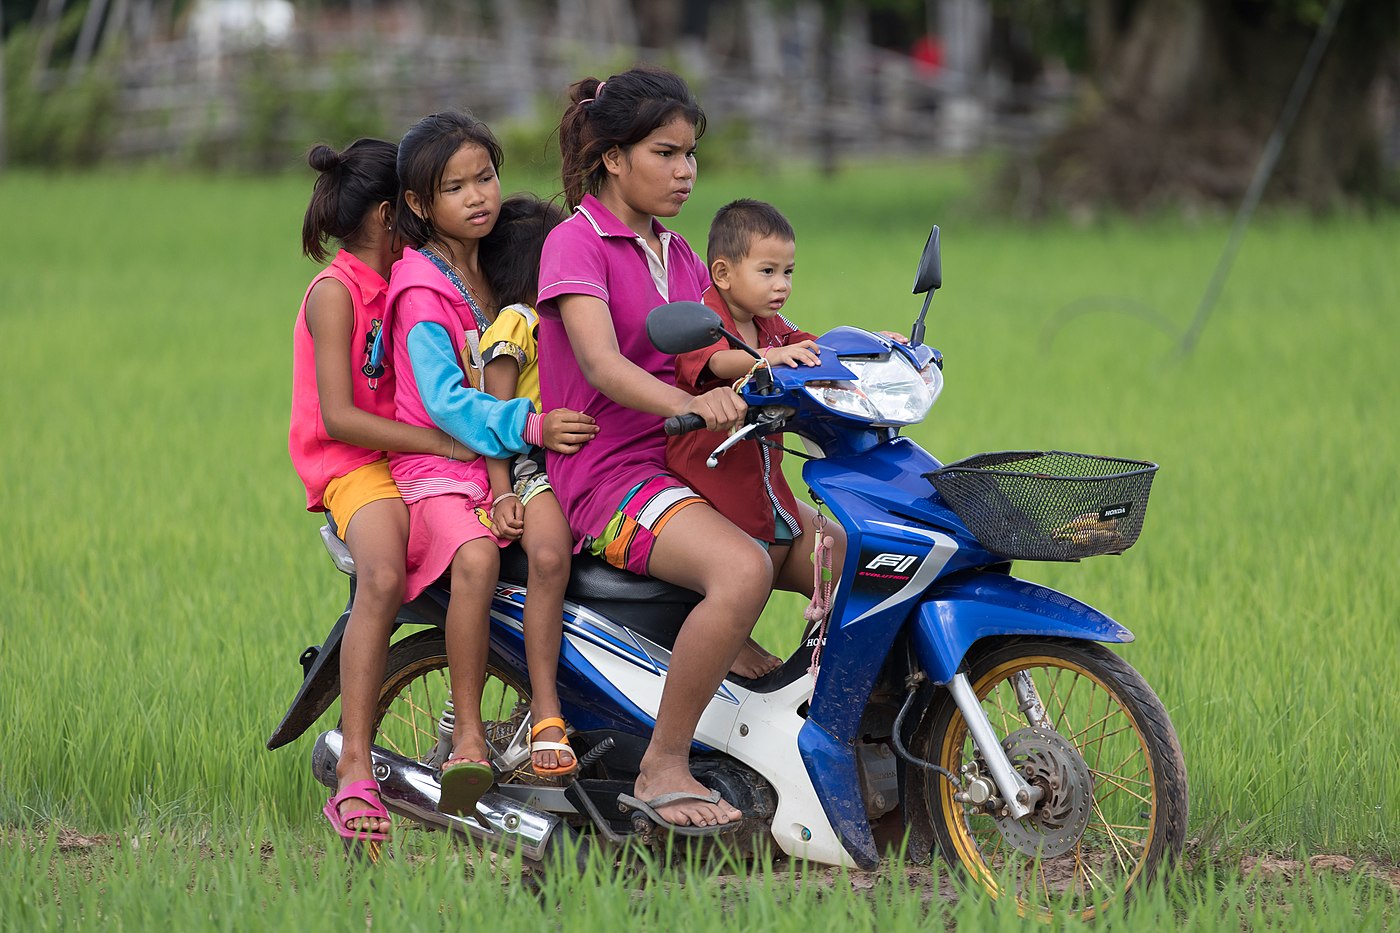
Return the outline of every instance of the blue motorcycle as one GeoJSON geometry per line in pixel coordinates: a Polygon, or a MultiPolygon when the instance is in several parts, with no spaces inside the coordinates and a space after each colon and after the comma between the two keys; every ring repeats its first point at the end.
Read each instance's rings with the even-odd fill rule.
{"type": "MultiPolygon", "coordinates": [[[[1011,575],[1012,560],[1072,560],[1122,552],[1137,541],[1156,465],[1057,451],[999,451],[945,465],[898,432],[923,420],[942,389],[942,355],[923,343],[924,317],[942,278],[937,226],[919,263],[914,292],[926,296],[908,345],[848,326],[821,336],[819,366],[759,368],[743,388],[748,421],[715,451],[797,435],[806,446],[802,476],[814,499],[842,524],[848,543],[826,622],[811,629],[781,668],[753,681],[730,674],[701,716],[692,753],[693,773],[745,814],[721,843],[733,851],[777,851],[823,864],[873,868],[892,847],[919,861],[936,851],[994,896],[1012,898],[1027,914],[1089,916],[1141,889],[1182,851],[1187,823],[1187,779],[1179,742],[1163,705],[1138,672],[1100,644],[1134,640],[1125,626],[1070,596],[1011,575]]],[[[448,592],[434,586],[400,611],[399,630],[412,632],[392,644],[376,722],[375,771],[387,809],[421,824],[546,860],[569,838],[600,844],[668,844],[653,822],[618,802],[631,788],[657,712],[676,634],[698,595],[654,579],[637,577],[586,556],[576,557],[566,595],[558,688],[580,769],[564,782],[537,777],[529,765],[529,691],[522,620],[526,574],[519,548],[506,549],[494,602],[483,716],[499,781],[470,818],[437,813],[439,767],[450,751],[453,722],[443,628],[448,592]]],[[[307,730],[338,696],[338,653],[349,604],[323,643],[303,652],[304,683],[267,746],[278,748],[307,730]]],[[[647,323],[652,343],[675,354],[734,338],[705,305],[682,302],[656,309],[647,323]]],[[[317,738],[312,757],[317,780],[333,788],[341,735],[333,729],[317,738]]],[[[355,591],[354,564],[333,531],[322,528],[323,541],[355,591]]],[[[701,426],[693,416],[667,422],[672,434],[701,426]]]]}

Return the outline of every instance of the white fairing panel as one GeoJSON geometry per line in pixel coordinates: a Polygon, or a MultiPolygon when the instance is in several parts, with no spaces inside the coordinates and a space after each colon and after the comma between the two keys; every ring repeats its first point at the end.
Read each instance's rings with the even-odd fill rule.
{"type": "MultiPolygon", "coordinates": [[[[729,754],[757,771],[775,787],[779,802],[771,829],[775,840],[785,854],[825,864],[855,866],[828,821],[798,751],[797,736],[806,721],[797,710],[811,698],[814,680],[806,673],[791,684],[773,693],[754,693],[726,681],[720,687],[701,716],[695,735],[697,742],[729,754]]],[[[671,658],[670,651],[573,603],[565,607],[578,617],[565,626],[564,638],[613,688],[649,717],[655,718],[671,658]]]]}

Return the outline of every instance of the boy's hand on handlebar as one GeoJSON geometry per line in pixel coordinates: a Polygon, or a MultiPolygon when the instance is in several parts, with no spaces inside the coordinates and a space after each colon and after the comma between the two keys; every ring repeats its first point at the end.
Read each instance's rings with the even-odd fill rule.
{"type": "Polygon", "coordinates": [[[558,453],[565,454],[575,453],[589,440],[597,434],[598,428],[594,419],[587,414],[564,408],[556,408],[544,415],[543,428],[543,446],[558,453]]]}
{"type": "Polygon", "coordinates": [[[493,529],[499,537],[511,540],[519,538],[523,533],[524,507],[517,496],[509,495],[496,502],[491,511],[491,518],[493,529]]]}
{"type": "Polygon", "coordinates": [[[689,404],[678,414],[693,413],[704,419],[707,430],[724,431],[742,423],[748,407],[741,397],[729,387],[720,387],[704,393],[691,399],[689,404]]]}
{"type": "Polygon", "coordinates": [[[896,343],[908,345],[908,337],[900,333],[887,331],[878,331],[877,333],[896,343]]]}
{"type": "Polygon", "coordinates": [[[819,355],[820,351],[818,346],[813,340],[804,340],[787,346],[770,348],[763,351],[763,355],[770,365],[784,365],[795,367],[799,365],[812,366],[820,365],[819,355]]]}

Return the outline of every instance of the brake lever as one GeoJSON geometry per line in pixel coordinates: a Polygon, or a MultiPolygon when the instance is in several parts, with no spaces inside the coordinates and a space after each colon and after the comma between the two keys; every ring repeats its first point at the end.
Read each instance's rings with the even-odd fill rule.
{"type": "Polygon", "coordinates": [[[707,468],[714,469],[718,466],[718,458],[729,449],[744,439],[760,427],[760,422],[753,422],[746,425],[738,431],[731,435],[713,451],[706,461],[707,468]]]}

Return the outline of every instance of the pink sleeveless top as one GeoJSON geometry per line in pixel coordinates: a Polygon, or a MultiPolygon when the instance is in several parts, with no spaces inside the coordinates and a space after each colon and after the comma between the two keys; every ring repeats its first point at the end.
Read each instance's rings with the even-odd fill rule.
{"type": "Polygon", "coordinates": [[[334,278],[348,289],[353,305],[354,319],[348,364],[352,375],[352,399],[356,408],[390,419],[394,419],[394,381],[392,369],[386,368],[376,379],[365,373],[371,349],[382,324],[386,307],[387,281],[354,256],[342,248],[329,266],[312,280],[303,299],[293,334],[293,386],[288,450],[294,467],[306,487],[308,511],[325,511],[322,498],[329,481],[386,456],[383,452],[357,447],[331,438],[325,430],[317,388],[314,343],[306,322],[306,300],[313,288],[325,278],[334,278]]]}

